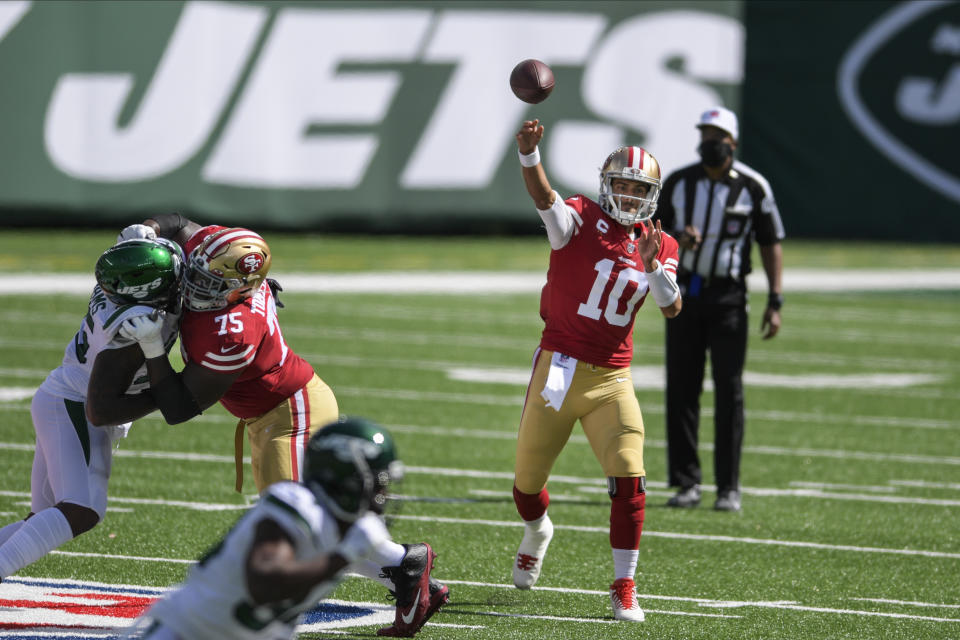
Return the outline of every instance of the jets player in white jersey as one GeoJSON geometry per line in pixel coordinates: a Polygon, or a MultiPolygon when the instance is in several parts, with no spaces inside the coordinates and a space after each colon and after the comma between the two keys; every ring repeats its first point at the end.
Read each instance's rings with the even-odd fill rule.
{"type": "Polygon", "coordinates": [[[147,640],[285,640],[295,637],[300,616],[333,591],[352,563],[375,556],[377,547],[390,538],[381,516],[386,505],[388,487],[403,476],[391,434],[368,419],[346,416],[319,429],[308,442],[302,483],[283,481],[269,486],[256,505],[191,570],[185,583],[152,606],[131,628],[126,637],[147,640]]]}
{"type": "Polygon", "coordinates": [[[137,343],[117,333],[126,319],[148,313],[163,319],[162,333],[167,350],[175,342],[178,327],[183,260],[182,250],[170,241],[136,239],[120,242],[102,254],[95,267],[97,281],[78,331],[66,348],[61,366],[51,372],[32,398],[31,413],[37,440],[31,476],[31,511],[26,518],[0,528],[0,581],[96,525],[106,514],[107,486],[111,470],[113,443],[126,435],[132,421],[156,409],[150,393],[139,393],[149,385],[143,355],[137,343]]]}

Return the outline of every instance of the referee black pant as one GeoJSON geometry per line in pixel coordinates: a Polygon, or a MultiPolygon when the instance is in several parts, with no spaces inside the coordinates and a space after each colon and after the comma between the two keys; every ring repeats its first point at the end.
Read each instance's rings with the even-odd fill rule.
{"type": "Polygon", "coordinates": [[[666,403],[668,478],[670,485],[685,488],[702,483],[700,462],[697,452],[700,415],[700,399],[704,377],[706,353],[709,349],[714,387],[714,419],[715,423],[714,470],[718,493],[728,490],[739,490],[739,471],[744,430],[744,398],[742,376],[746,354],[748,323],[745,305],[709,303],[695,297],[684,297],[682,312],[666,322],[666,346],[667,380],[666,403]]]}

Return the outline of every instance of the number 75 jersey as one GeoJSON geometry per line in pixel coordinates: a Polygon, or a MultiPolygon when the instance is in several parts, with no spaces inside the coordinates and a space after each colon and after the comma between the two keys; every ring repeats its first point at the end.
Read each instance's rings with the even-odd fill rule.
{"type": "MultiPolygon", "coordinates": [[[[614,221],[593,201],[581,195],[567,199],[565,203],[578,213],[582,222],[565,246],[551,251],[547,281],[541,293],[540,313],[545,323],[540,345],[544,349],[558,352],[597,366],[620,368],[630,366],[633,350],[632,332],[636,313],[644,301],[649,290],[637,242],[630,235],[630,229],[614,221]]],[[[675,239],[664,232],[657,258],[669,277],[675,278],[679,247],[675,239]]]]}
{"type": "Polygon", "coordinates": [[[221,404],[236,417],[247,419],[263,415],[294,394],[311,380],[315,373],[311,365],[289,349],[281,333],[274,300],[268,284],[264,280],[254,296],[219,310],[185,312],[181,324],[181,350],[186,362],[192,362],[214,373],[239,375],[220,400],[221,404]]]}

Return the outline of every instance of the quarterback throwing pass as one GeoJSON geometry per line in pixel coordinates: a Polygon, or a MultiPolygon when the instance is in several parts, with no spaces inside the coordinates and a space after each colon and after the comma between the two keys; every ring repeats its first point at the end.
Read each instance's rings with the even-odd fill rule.
{"type": "Polygon", "coordinates": [[[545,128],[536,120],[524,122],[516,137],[524,182],[545,226],[551,249],[547,281],[541,293],[540,313],[545,325],[535,356],[518,434],[513,493],[517,509],[525,524],[525,532],[514,559],[513,576],[515,587],[528,590],[538,581],[554,527],[547,513],[549,495],[546,486],[552,467],[578,420],[606,476],[611,504],[609,538],[613,554],[614,580],[609,591],[615,619],[641,622],[645,616],[638,603],[634,581],[645,506],[644,427],[629,368],[633,353],[632,334],[635,315],[649,294],[666,318],[678,315],[682,302],[676,281],[677,241],[648,221],[655,213],[662,175],[656,158],[643,148],[632,146],[618,148],[607,157],[601,168],[599,202],[579,194],[564,200],[551,188],[537,150],[545,128]]]}

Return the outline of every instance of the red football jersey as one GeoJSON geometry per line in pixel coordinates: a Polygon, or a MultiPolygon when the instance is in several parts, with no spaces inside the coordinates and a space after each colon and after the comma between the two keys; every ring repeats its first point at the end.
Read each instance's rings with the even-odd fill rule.
{"type": "MultiPolygon", "coordinates": [[[[620,368],[630,366],[633,350],[632,332],[635,316],[649,290],[637,243],[630,238],[630,230],[606,215],[597,203],[580,194],[565,201],[582,217],[582,225],[565,246],[551,252],[546,284],[542,290],[540,312],[545,324],[540,346],[597,366],[620,368]]],[[[679,247],[675,239],[664,232],[657,258],[666,270],[675,276],[679,247]]]]}
{"type": "MultiPolygon", "coordinates": [[[[215,372],[230,373],[242,372],[220,400],[223,405],[230,413],[240,418],[251,418],[259,416],[274,408],[304,386],[315,375],[312,366],[289,349],[281,334],[274,298],[267,283],[263,282],[254,296],[220,310],[198,311],[185,310],[180,329],[181,348],[185,361],[194,362],[215,372]]],[[[193,250],[207,235],[223,228],[214,226],[201,229],[188,240],[187,248],[193,250]]]]}

